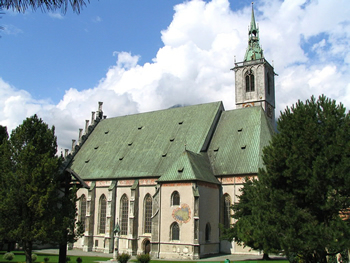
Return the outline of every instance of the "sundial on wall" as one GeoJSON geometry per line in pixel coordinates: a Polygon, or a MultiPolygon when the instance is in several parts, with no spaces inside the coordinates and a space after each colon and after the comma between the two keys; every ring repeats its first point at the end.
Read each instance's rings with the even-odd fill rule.
{"type": "Polygon", "coordinates": [[[180,223],[188,223],[191,218],[191,212],[190,207],[186,204],[181,204],[181,206],[173,210],[172,215],[175,220],[180,223]]]}

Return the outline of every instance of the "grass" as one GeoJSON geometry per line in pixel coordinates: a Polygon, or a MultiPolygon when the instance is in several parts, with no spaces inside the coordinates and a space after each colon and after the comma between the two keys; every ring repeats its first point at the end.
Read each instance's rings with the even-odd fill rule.
{"type": "MultiPolygon", "coordinates": [[[[77,258],[79,257],[82,259],[82,263],[96,263],[96,261],[109,261],[113,256],[107,257],[102,257],[82,256],[68,256],[71,260],[67,263],[76,263],[77,258]]],[[[3,255],[7,252],[3,251],[0,251],[0,263],[25,263],[25,256],[23,251],[14,251],[15,256],[13,260],[9,261],[3,259],[3,255]]],[[[35,253],[38,257],[35,263],[41,263],[45,262],[43,258],[49,258],[49,263],[58,263],[58,255],[53,254],[35,253]]],[[[288,260],[255,260],[253,261],[231,261],[231,263],[239,263],[237,262],[244,263],[263,263],[261,262],[268,263],[288,263],[288,260]]],[[[166,263],[193,263],[197,262],[204,263],[210,263],[210,261],[184,261],[166,261],[166,263]]],[[[163,260],[151,260],[150,263],[158,263],[163,260]]],[[[224,263],[224,261],[211,261],[216,263],[221,262],[219,263],[224,263]]],[[[129,262],[138,262],[134,259],[129,262]]]]}
{"type": "MultiPolygon", "coordinates": [[[[67,263],[76,263],[77,258],[79,257],[82,259],[82,263],[96,263],[96,261],[107,261],[111,259],[113,257],[100,257],[82,256],[66,256],[70,258],[70,261],[67,263]]],[[[14,259],[10,261],[3,259],[3,255],[7,252],[1,251],[0,254],[0,263],[21,263],[26,262],[24,252],[18,251],[13,252],[15,255],[14,259]]],[[[49,258],[49,259],[48,263],[57,263],[58,261],[58,255],[52,254],[50,254],[34,253],[38,256],[36,261],[34,262],[36,263],[40,263],[45,262],[43,258],[49,258]]]]}

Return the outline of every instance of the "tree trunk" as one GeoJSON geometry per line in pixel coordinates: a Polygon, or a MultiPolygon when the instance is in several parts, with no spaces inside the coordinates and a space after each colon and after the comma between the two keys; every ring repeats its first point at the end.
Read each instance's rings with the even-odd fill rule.
{"type": "Polygon", "coordinates": [[[313,259],[315,260],[312,260],[316,263],[327,263],[327,254],[328,254],[326,250],[322,251],[323,252],[319,251],[315,251],[314,257],[313,259]]]}
{"type": "Polygon", "coordinates": [[[63,244],[60,244],[59,247],[59,263],[66,263],[67,249],[67,243],[63,244]]]}
{"type": "Polygon", "coordinates": [[[32,242],[28,241],[27,241],[25,242],[24,243],[24,247],[23,247],[26,258],[26,263],[32,263],[32,242]]]}
{"type": "MultiPolygon", "coordinates": [[[[63,235],[62,240],[59,246],[59,263],[66,263],[67,249],[67,235],[68,233],[66,229],[63,230],[63,235]]],[[[64,188],[65,188],[64,192],[65,198],[63,199],[64,201],[62,204],[63,207],[67,207],[66,198],[69,194],[70,180],[70,175],[66,173],[64,175],[64,188]]],[[[63,211],[65,211],[64,209],[63,211]]]]}
{"type": "Polygon", "coordinates": [[[267,252],[266,254],[264,251],[263,256],[263,260],[270,260],[270,258],[267,252]]]}

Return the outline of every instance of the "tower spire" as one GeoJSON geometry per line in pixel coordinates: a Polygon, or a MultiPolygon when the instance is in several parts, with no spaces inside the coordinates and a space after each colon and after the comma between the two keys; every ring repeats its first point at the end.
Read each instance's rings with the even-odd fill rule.
{"type": "Polygon", "coordinates": [[[253,4],[254,4],[252,1],[252,9],[251,18],[251,22],[250,26],[249,35],[252,34],[253,31],[255,31],[256,33],[257,29],[255,20],[254,11],[253,4]]]}
{"type": "Polygon", "coordinates": [[[244,61],[250,61],[259,59],[263,58],[263,51],[260,46],[259,41],[259,30],[256,25],[254,13],[253,3],[252,1],[252,6],[251,21],[248,33],[249,38],[248,39],[248,47],[245,56],[244,61]]]}
{"type": "Polygon", "coordinates": [[[263,56],[263,51],[259,43],[259,29],[256,25],[253,4],[252,2],[251,19],[248,31],[248,45],[243,62],[235,62],[235,67],[232,69],[235,73],[235,94],[236,108],[244,108],[253,106],[256,107],[262,107],[266,115],[271,122],[272,126],[275,127],[275,82],[274,78],[275,74],[273,68],[263,56]]]}

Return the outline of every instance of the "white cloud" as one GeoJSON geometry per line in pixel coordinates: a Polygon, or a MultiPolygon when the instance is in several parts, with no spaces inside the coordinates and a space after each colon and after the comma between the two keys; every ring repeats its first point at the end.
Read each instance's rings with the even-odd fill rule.
{"type": "Polygon", "coordinates": [[[49,12],[48,15],[52,18],[61,20],[65,18],[64,17],[61,13],[55,12],[56,13],[52,12],[49,12]]]}
{"type": "Polygon", "coordinates": [[[4,32],[5,34],[10,35],[17,35],[23,33],[23,31],[19,28],[13,25],[2,25],[3,29],[4,30],[0,30],[0,33],[4,32]]]}
{"type": "Polygon", "coordinates": [[[102,18],[99,16],[94,17],[92,20],[95,24],[96,23],[102,22],[102,18]]]}
{"type": "MultiPolygon", "coordinates": [[[[0,101],[1,111],[0,124],[13,128],[22,122],[25,117],[37,113],[47,122],[55,125],[60,148],[71,148],[71,139],[77,139],[79,128],[84,128],[85,119],[91,119],[91,111],[97,110],[97,101],[104,101],[103,111],[110,117],[167,108],[175,104],[194,104],[222,100],[227,110],[235,108],[234,72],[228,70],[234,66],[234,55],[237,61],[243,60],[247,42],[247,27],[250,23],[251,9],[250,4],[241,10],[231,11],[227,0],[214,0],[208,3],[198,0],[181,3],[174,8],[175,12],[173,19],[169,26],[161,32],[164,46],[159,49],[152,63],[139,64],[139,54],[130,54],[121,50],[114,53],[117,58],[116,64],[111,66],[96,87],[80,91],[68,87],[64,96],[56,106],[46,101],[34,101],[27,92],[16,89],[0,79],[0,101]]],[[[260,37],[266,59],[275,66],[276,75],[276,115],[299,99],[303,100],[324,94],[343,103],[350,109],[350,71],[348,65],[350,61],[350,52],[348,48],[350,40],[348,15],[350,7],[344,0],[339,0],[344,5],[325,0],[284,0],[265,0],[255,6],[255,16],[260,28],[260,37]]]]}

